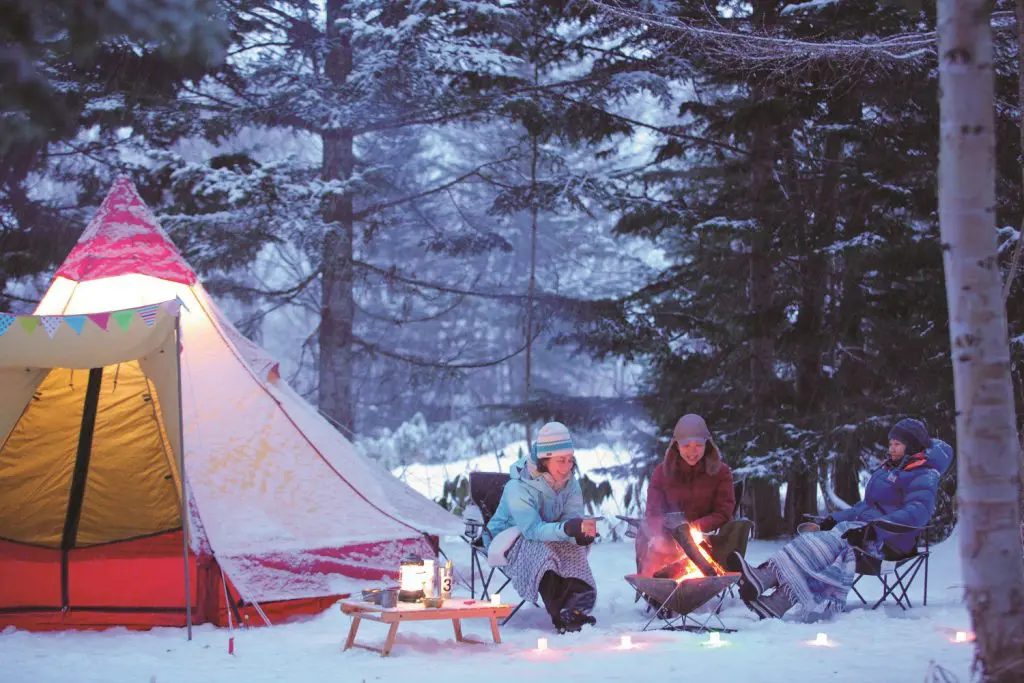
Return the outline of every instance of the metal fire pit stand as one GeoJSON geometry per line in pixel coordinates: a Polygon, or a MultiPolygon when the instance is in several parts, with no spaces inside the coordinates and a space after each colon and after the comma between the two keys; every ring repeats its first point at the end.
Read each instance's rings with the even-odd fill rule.
{"type": "Polygon", "coordinates": [[[711,631],[734,632],[721,619],[718,613],[731,586],[739,580],[739,573],[728,573],[723,575],[692,578],[677,582],[673,579],[646,577],[631,574],[624,578],[644,597],[655,613],[642,628],[647,631],[655,621],[660,619],[664,625],[657,627],[662,630],[682,630],[699,633],[711,631]],[[709,611],[703,619],[693,615],[703,605],[709,605],[709,611]]]}

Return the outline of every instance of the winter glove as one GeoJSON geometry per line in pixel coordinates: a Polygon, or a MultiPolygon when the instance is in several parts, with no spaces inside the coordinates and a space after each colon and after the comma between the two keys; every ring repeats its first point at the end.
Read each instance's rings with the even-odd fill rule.
{"type": "Polygon", "coordinates": [[[855,547],[864,548],[866,543],[874,538],[874,530],[872,526],[868,525],[860,527],[852,528],[842,534],[842,538],[846,540],[850,545],[855,547]]]}
{"type": "Polygon", "coordinates": [[[578,545],[585,546],[593,542],[594,538],[588,536],[583,533],[582,528],[583,519],[579,518],[574,518],[565,522],[563,526],[565,533],[574,539],[578,545]]]}
{"type": "Polygon", "coordinates": [[[819,529],[822,531],[828,531],[832,529],[837,525],[837,521],[831,516],[828,516],[819,522],[819,529]]]}

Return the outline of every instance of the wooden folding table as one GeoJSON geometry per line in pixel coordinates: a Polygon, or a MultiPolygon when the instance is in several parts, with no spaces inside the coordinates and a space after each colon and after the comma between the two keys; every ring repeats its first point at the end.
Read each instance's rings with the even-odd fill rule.
{"type": "Polygon", "coordinates": [[[456,642],[481,644],[481,641],[463,637],[461,620],[473,618],[485,618],[489,620],[494,643],[501,644],[498,619],[507,617],[512,612],[512,605],[495,605],[485,601],[455,598],[446,600],[443,606],[438,608],[429,608],[420,603],[399,603],[395,608],[383,608],[377,604],[356,600],[342,600],[341,605],[342,612],[352,617],[352,623],[343,649],[347,650],[354,646],[378,652],[383,656],[388,656],[394,644],[399,626],[404,621],[452,620],[456,642]],[[380,648],[356,643],[355,640],[362,618],[390,625],[384,645],[380,648]]]}

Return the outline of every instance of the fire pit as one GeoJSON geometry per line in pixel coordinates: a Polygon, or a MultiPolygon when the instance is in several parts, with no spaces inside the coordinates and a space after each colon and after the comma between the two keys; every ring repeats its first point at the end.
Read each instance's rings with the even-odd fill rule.
{"type": "Polygon", "coordinates": [[[651,576],[636,574],[625,575],[625,579],[642,595],[655,610],[655,616],[644,626],[645,630],[658,616],[666,622],[666,628],[704,631],[711,617],[717,617],[716,610],[712,610],[705,621],[694,626],[688,625],[688,615],[718,595],[722,595],[718,604],[724,599],[724,591],[739,580],[740,573],[728,573],[714,561],[702,541],[703,535],[684,521],[677,525],[664,527],[664,533],[673,539],[679,553],[651,576]]]}
{"type": "Polygon", "coordinates": [[[625,579],[638,591],[647,597],[655,606],[667,609],[680,615],[686,615],[703,605],[719,593],[738,581],[740,575],[736,573],[727,573],[719,576],[689,578],[678,581],[668,578],[645,577],[634,574],[626,575],[625,579]]]}

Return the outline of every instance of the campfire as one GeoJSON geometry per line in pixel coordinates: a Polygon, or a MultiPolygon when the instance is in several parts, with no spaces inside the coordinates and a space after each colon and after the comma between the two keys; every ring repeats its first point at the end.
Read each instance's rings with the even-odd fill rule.
{"type": "Polygon", "coordinates": [[[662,536],[660,520],[646,520],[647,523],[656,524],[655,533],[647,537],[660,539],[651,546],[645,574],[628,574],[625,579],[654,604],[668,609],[678,614],[686,614],[706,602],[738,579],[738,574],[727,572],[712,559],[700,532],[685,522],[670,530],[672,541],[668,541],[668,535],[662,536]]]}

